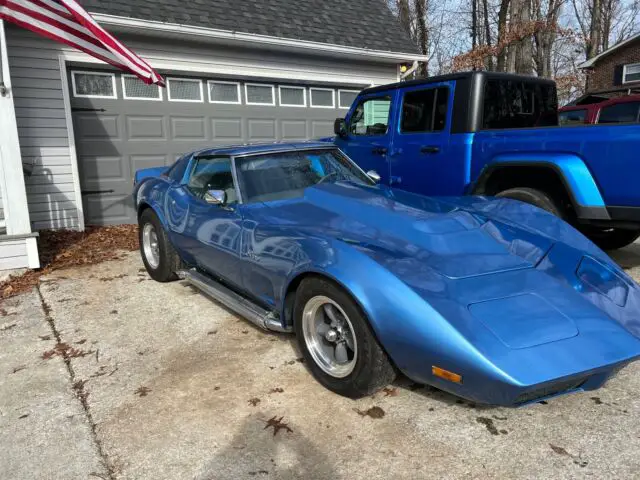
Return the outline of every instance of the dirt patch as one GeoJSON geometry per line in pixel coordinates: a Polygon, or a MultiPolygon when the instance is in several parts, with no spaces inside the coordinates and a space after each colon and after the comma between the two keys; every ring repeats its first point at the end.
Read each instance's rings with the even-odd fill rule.
{"type": "Polygon", "coordinates": [[[118,226],[89,227],[83,232],[68,230],[40,230],[39,245],[39,251],[41,268],[37,270],[30,270],[21,275],[13,276],[0,283],[0,299],[5,299],[29,291],[40,283],[40,277],[56,270],[83,265],[90,265],[120,258],[122,251],[132,251],[138,249],[138,234],[136,225],[116,225],[118,226]]]}

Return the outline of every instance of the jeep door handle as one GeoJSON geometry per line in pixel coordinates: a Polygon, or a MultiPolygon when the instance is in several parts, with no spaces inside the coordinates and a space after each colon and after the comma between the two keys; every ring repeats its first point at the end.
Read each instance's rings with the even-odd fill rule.
{"type": "Polygon", "coordinates": [[[384,155],[387,153],[387,148],[383,147],[373,147],[371,151],[373,154],[384,155]]]}
{"type": "Polygon", "coordinates": [[[440,149],[440,147],[435,145],[431,145],[427,146],[422,146],[420,150],[421,153],[426,154],[432,154],[439,153],[440,149]]]}

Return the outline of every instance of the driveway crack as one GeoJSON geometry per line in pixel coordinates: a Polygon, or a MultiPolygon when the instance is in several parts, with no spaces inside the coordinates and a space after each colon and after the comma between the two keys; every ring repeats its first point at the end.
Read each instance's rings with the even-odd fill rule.
{"type": "MultiPolygon", "coordinates": [[[[109,480],[115,480],[116,476],[97,434],[97,426],[92,416],[87,399],[88,393],[85,389],[86,380],[78,379],[72,365],[70,356],[64,350],[62,357],[65,364],[75,397],[81,405],[90,428],[92,439],[95,445],[102,463],[104,466],[109,480]]],[[[51,308],[43,296],[39,286],[36,289],[40,299],[45,318],[50,327],[58,345],[64,343],[56,326],[55,320],[51,314],[51,308]]]]}

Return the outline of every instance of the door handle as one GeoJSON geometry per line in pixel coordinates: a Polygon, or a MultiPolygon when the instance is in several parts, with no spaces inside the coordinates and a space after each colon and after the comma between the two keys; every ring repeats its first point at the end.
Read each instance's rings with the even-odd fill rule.
{"type": "Polygon", "coordinates": [[[376,154],[383,155],[387,153],[387,148],[383,147],[375,147],[370,151],[374,154],[376,154]]]}
{"type": "Polygon", "coordinates": [[[432,154],[439,153],[440,149],[440,147],[435,145],[431,145],[427,146],[422,146],[420,150],[421,153],[426,154],[432,154]]]}

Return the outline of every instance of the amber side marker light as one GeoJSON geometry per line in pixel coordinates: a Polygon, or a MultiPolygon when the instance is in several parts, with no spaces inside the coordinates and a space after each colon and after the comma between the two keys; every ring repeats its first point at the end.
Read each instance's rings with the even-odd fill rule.
{"type": "Polygon", "coordinates": [[[458,374],[449,371],[436,366],[432,366],[432,374],[436,376],[455,383],[462,384],[462,376],[458,374]]]}

